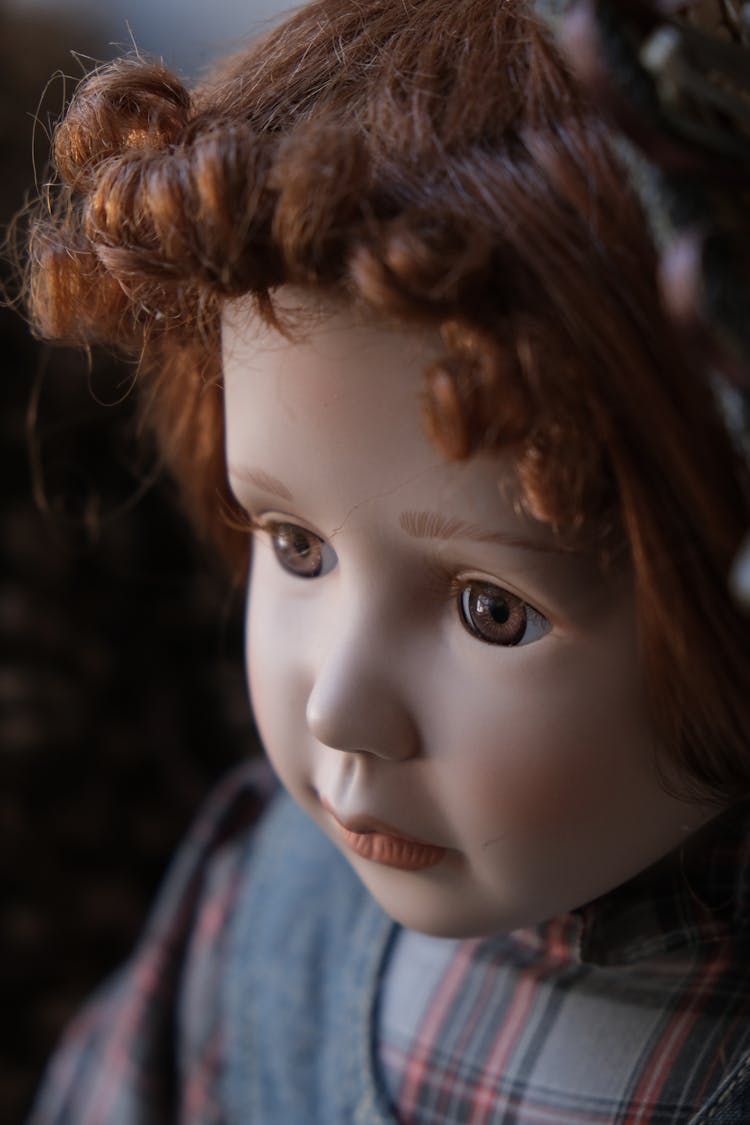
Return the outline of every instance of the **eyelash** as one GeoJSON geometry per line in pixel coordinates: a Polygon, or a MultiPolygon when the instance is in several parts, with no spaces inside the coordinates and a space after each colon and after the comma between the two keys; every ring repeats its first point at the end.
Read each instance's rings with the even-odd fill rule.
{"type": "MultiPolygon", "coordinates": [[[[429,564],[426,591],[456,606],[460,622],[469,635],[483,643],[498,647],[519,647],[539,639],[551,630],[551,623],[543,614],[517,595],[494,582],[481,578],[460,578],[432,558],[429,564]],[[503,607],[497,615],[491,608],[493,603],[503,607]]],[[[305,527],[290,520],[278,520],[262,523],[245,512],[245,530],[267,535],[280,568],[294,577],[307,580],[322,577],[335,567],[337,560],[334,550],[325,540],[305,527]],[[313,555],[312,568],[308,556],[300,555],[302,564],[298,569],[284,555],[283,537],[285,532],[289,542],[296,535],[319,544],[320,558],[313,555]]]]}
{"type": "Polygon", "coordinates": [[[236,500],[232,497],[231,501],[222,501],[220,515],[225,525],[234,531],[244,534],[253,534],[263,529],[257,520],[236,500]]]}
{"type": "MultiPolygon", "coordinates": [[[[551,631],[552,625],[548,618],[518,595],[489,579],[457,577],[454,572],[433,559],[429,566],[429,587],[436,596],[456,605],[461,623],[470,636],[486,644],[503,647],[520,647],[539,639],[551,631]],[[517,606],[523,610],[523,634],[516,639],[489,639],[467,619],[467,594],[478,589],[493,593],[498,601],[503,601],[511,607],[510,615],[517,606]],[[528,632],[537,634],[529,639],[528,632]]],[[[499,623],[493,620],[493,625],[502,630],[505,622],[499,623]]]]}

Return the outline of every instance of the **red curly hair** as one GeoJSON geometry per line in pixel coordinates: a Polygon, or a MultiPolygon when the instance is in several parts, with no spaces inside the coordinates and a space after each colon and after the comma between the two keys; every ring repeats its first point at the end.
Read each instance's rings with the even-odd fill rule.
{"type": "Polygon", "coordinates": [[[747,487],[702,372],[661,313],[656,287],[654,253],[641,212],[597,110],[577,89],[529,5],[521,0],[367,0],[318,0],[220,66],[210,79],[190,91],[161,64],[122,58],[83,80],[53,140],[58,183],[31,223],[28,296],[33,325],[46,338],[81,344],[108,343],[139,357],[144,408],[197,524],[217,537],[231,560],[245,559],[248,539],[223,518],[230,502],[224,470],[219,330],[222,305],[229,298],[249,293],[273,322],[275,288],[287,282],[365,304],[389,319],[438,326],[445,344],[445,358],[425,375],[425,425],[448,458],[467,458],[480,448],[512,447],[528,510],[553,524],[564,543],[633,569],[644,662],[666,777],[670,766],[724,802],[746,795],[750,786],[747,632],[726,590],[727,569],[749,520],[747,487]]]}

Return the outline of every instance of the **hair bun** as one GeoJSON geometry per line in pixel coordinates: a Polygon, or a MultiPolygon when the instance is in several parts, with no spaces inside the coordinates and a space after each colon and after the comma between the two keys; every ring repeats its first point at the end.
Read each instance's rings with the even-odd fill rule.
{"type": "Polygon", "coordinates": [[[191,100],[187,89],[163,64],[144,63],[135,59],[123,59],[93,73],[80,84],[64,119],[55,133],[54,157],[59,176],[75,190],[85,192],[91,189],[97,170],[102,162],[129,149],[160,149],[173,142],[187,123],[191,100]]]}
{"type": "Polygon", "coordinates": [[[119,276],[124,283],[137,274],[164,281],[204,280],[226,296],[264,286],[277,268],[268,232],[275,197],[267,189],[268,146],[243,124],[192,123],[166,151],[130,150],[110,160],[94,179],[84,210],[85,233],[106,268],[119,276]]]}

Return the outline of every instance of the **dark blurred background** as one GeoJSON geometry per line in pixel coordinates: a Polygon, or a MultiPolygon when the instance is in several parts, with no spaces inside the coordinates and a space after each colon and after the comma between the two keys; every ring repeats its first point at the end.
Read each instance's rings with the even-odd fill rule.
{"type": "MultiPolygon", "coordinates": [[[[155,478],[153,453],[136,439],[131,369],[106,355],[85,356],[35,343],[17,313],[0,310],[0,368],[2,477],[0,603],[0,982],[3,1018],[0,1022],[0,1123],[22,1121],[42,1066],[59,1032],[81,1001],[130,949],[166,864],[196,807],[221,772],[258,748],[246,700],[241,651],[242,591],[232,589],[217,562],[194,543],[185,520],[174,506],[168,482],[155,478]]],[[[0,220],[5,228],[37,176],[43,181],[49,131],[82,68],[71,52],[102,61],[127,42],[126,18],[139,48],[160,54],[183,71],[194,73],[276,5],[234,0],[200,7],[212,30],[202,32],[197,7],[178,3],[62,4],[48,12],[35,2],[0,2],[0,220]]],[[[2,283],[10,284],[9,266],[3,265],[2,283]]]]}
{"type": "MultiPolygon", "coordinates": [[[[140,49],[160,55],[170,65],[194,75],[206,64],[283,12],[299,4],[303,0],[219,0],[212,4],[199,0],[67,0],[0,0],[0,5],[12,15],[20,15],[29,20],[45,20],[51,14],[65,15],[91,31],[90,38],[96,47],[96,58],[102,58],[114,52],[113,44],[128,47],[135,41],[140,49]]],[[[58,44],[58,65],[65,67],[64,51],[77,45],[70,41],[58,44]]]]}

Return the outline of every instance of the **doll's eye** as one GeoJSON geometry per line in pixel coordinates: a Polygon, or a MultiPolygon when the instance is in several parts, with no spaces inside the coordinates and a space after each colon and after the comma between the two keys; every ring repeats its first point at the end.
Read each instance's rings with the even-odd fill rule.
{"type": "Polygon", "coordinates": [[[298,577],[305,578],[316,578],[325,574],[335,566],[336,556],[332,548],[316,534],[296,524],[283,522],[270,525],[267,529],[276,558],[284,570],[298,577]]]}
{"type": "Polygon", "coordinates": [[[459,610],[462,622],[470,633],[486,643],[508,647],[531,643],[546,634],[551,628],[550,622],[540,613],[515,595],[491,583],[472,581],[462,587],[458,598],[459,610]]]}

